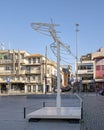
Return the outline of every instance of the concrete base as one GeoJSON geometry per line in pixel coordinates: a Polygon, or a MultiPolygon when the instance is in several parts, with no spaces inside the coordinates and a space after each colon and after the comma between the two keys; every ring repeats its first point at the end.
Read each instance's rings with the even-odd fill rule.
{"type": "Polygon", "coordinates": [[[77,120],[81,119],[81,107],[59,107],[61,108],[53,107],[42,107],[44,108],[35,111],[27,115],[26,117],[28,120],[35,119],[79,119],[77,120]]]}

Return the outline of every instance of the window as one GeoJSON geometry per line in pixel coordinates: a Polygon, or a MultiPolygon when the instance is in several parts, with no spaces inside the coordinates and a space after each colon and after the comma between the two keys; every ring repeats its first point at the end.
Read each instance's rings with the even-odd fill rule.
{"type": "Polygon", "coordinates": [[[38,91],[41,92],[43,91],[43,86],[42,85],[38,85],[38,91]]]}
{"type": "Polygon", "coordinates": [[[12,75],[11,80],[15,80],[15,77],[13,76],[12,75]]]}
{"type": "Polygon", "coordinates": [[[86,75],[82,77],[82,80],[92,80],[93,78],[93,76],[91,75],[87,76],[89,75],[86,75]]]}
{"type": "Polygon", "coordinates": [[[57,76],[57,72],[58,71],[54,70],[54,75],[57,76]]]}
{"type": "Polygon", "coordinates": [[[19,76],[15,77],[18,79],[16,80],[20,80],[20,77],[19,76]]]}
{"type": "Polygon", "coordinates": [[[31,92],[31,87],[32,86],[28,85],[28,92],[31,92]]]}
{"type": "Polygon", "coordinates": [[[40,71],[41,67],[40,69],[40,66],[35,69],[39,71],[40,71]]]}
{"type": "Polygon", "coordinates": [[[97,65],[96,68],[96,70],[100,70],[100,65],[97,65]]]}
{"type": "Polygon", "coordinates": [[[50,69],[48,67],[47,72],[47,74],[50,74],[50,69]]]}
{"type": "Polygon", "coordinates": [[[30,66],[28,66],[27,69],[29,72],[31,70],[30,66]]]}
{"type": "Polygon", "coordinates": [[[92,67],[93,66],[89,65],[88,64],[87,69],[91,69],[92,67]]]}
{"type": "Polygon", "coordinates": [[[21,54],[21,59],[24,59],[24,54],[21,54]]]}
{"type": "Polygon", "coordinates": [[[33,85],[33,92],[36,92],[36,85],[33,85]]]}
{"type": "Polygon", "coordinates": [[[18,56],[18,53],[15,53],[15,57],[17,60],[18,56]]]}
{"type": "Polygon", "coordinates": [[[21,80],[25,81],[25,77],[23,76],[22,75],[21,80]]]}
{"type": "Polygon", "coordinates": [[[79,68],[77,69],[82,70],[86,70],[87,69],[85,65],[81,65],[77,67],[79,68]]]}
{"type": "Polygon", "coordinates": [[[38,58],[38,63],[40,63],[40,58],[38,58]]]}
{"type": "Polygon", "coordinates": [[[33,58],[33,63],[36,63],[36,58],[33,58]]]}
{"type": "Polygon", "coordinates": [[[10,59],[13,60],[13,54],[10,54],[10,59]]]}
{"type": "Polygon", "coordinates": [[[10,70],[10,66],[6,66],[6,70],[10,70]]]}
{"type": "Polygon", "coordinates": [[[41,75],[37,76],[39,82],[41,80],[41,76],[39,76],[41,75]]]}
{"type": "Polygon", "coordinates": [[[28,75],[27,80],[28,81],[30,81],[30,77],[28,75]]]}
{"type": "Polygon", "coordinates": [[[50,80],[47,80],[47,84],[50,84],[50,80]]]}
{"type": "Polygon", "coordinates": [[[7,55],[4,55],[4,59],[7,59],[7,55]]]}
{"type": "Polygon", "coordinates": [[[28,61],[28,63],[31,63],[31,58],[29,58],[28,61]]]}
{"type": "Polygon", "coordinates": [[[25,66],[21,66],[21,70],[25,70],[25,66]]]}
{"type": "Polygon", "coordinates": [[[104,65],[102,65],[102,70],[104,70],[104,65]]]}
{"type": "Polygon", "coordinates": [[[32,78],[34,81],[36,79],[34,75],[32,78]]]}

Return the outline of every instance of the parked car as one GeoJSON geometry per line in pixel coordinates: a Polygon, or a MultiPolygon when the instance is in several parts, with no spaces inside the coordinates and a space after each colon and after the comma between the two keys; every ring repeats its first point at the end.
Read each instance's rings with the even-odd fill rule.
{"type": "Polygon", "coordinates": [[[103,96],[104,96],[104,90],[102,90],[98,93],[103,96]]]}
{"type": "Polygon", "coordinates": [[[66,86],[61,88],[62,93],[63,92],[66,92],[71,90],[71,86],[69,85],[66,86]]]}

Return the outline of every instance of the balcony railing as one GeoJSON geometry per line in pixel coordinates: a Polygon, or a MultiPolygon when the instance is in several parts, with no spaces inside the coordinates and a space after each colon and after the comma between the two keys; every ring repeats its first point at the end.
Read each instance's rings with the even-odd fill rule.
{"type": "Polygon", "coordinates": [[[0,60],[0,64],[8,64],[13,63],[13,60],[0,60]]]}
{"type": "Polygon", "coordinates": [[[6,70],[2,70],[1,72],[0,70],[0,75],[6,74],[5,75],[15,74],[17,73],[10,70],[6,71],[8,70],[4,71],[6,70]]]}
{"type": "Polygon", "coordinates": [[[93,69],[87,69],[85,70],[78,70],[78,74],[93,74],[93,69]]]}
{"type": "Polygon", "coordinates": [[[19,63],[17,62],[24,63],[25,63],[25,59],[22,59],[18,60],[17,58],[16,62],[19,63]]]}
{"type": "Polygon", "coordinates": [[[42,72],[39,70],[26,70],[26,74],[40,74],[42,72]]]}
{"type": "Polygon", "coordinates": [[[25,74],[26,70],[21,70],[20,69],[19,74],[25,74]]]}
{"type": "Polygon", "coordinates": [[[82,83],[93,83],[95,81],[92,79],[90,80],[82,80],[82,83]]]}

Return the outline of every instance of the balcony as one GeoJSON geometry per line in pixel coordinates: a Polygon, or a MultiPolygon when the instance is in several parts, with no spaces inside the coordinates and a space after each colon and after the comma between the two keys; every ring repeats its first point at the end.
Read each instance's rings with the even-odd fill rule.
{"type": "Polygon", "coordinates": [[[9,64],[13,63],[13,60],[9,60],[11,59],[7,60],[0,60],[0,64],[9,64]]]}
{"type": "Polygon", "coordinates": [[[78,70],[78,74],[93,74],[93,69],[87,69],[85,70],[78,70]]]}
{"type": "Polygon", "coordinates": [[[17,73],[10,70],[3,70],[1,71],[0,69],[0,75],[8,75],[15,74],[17,73]]]}
{"type": "Polygon", "coordinates": [[[40,65],[43,63],[40,61],[39,61],[35,60],[37,61],[29,60],[24,64],[28,65],[32,66],[32,65],[34,66],[37,65],[35,66],[40,65]]]}
{"type": "Polygon", "coordinates": [[[42,72],[39,70],[26,70],[26,74],[40,74],[42,72]]]}
{"type": "Polygon", "coordinates": [[[21,70],[20,69],[19,74],[25,74],[26,70],[21,70]]]}
{"type": "Polygon", "coordinates": [[[5,83],[6,81],[6,79],[0,79],[0,83],[5,83]]]}
{"type": "Polygon", "coordinates": [[[83,85],[85,83],[89,84],[87,83],[94,83],[94,80],[92,79],[90,80],[82,80],[83,85]]]}
{"type": "Polygon", "coordinates": [[[19,59],[21,60],[17,59],[16,58],[16,63],[25,63],[25,59],[19,59]]]}
{"type": "Polygon", "coordinates": [[[25,83],[27,81],[19,79],[16,79],[12,80],[14,79],[9,80],[13,83],[25,83]]]}

